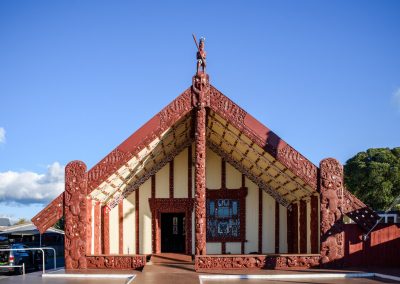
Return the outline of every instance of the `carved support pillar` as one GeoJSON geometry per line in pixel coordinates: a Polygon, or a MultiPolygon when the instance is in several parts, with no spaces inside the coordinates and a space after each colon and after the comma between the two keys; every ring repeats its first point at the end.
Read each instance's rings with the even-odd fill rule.
{"type": "Polygon", "coordinates": [[[330,158],[321,161],[320,166],[320,175],[319,180],[320,194],[321,226],[321,266],[339,267],[342,265],[342,261],[344,254],[344,248],[343,215],[342,211],[343,199],[343,167],[337,160],[330,158]]]}
{"type": "Polygon", "coordinates": [[[206,162],[206,111],[205,106],[209,104],[209,99],[207,99],[209,87],[208,77],[205,73],[201,73],[194,76],[192,89],[194,93],[193,100],[196,105],[195,134],[195,240],[196,238],[195,247],[195,255],[206,255],[206,176],[205,166],[206,162]]]}
{"type": "Polygon", "coordinates": [[[316,254],[318,253],[319,249],[319,243],[318,239],[319,233],[319,212],[318,208],[319,200],[318,196],[313,195],[312,197],[311,195],[311,210],[310,225],[311,229],[310,233],[311,253],[316,254]]]}
{"type": "Polygon", "coordinates": [[[305,200],[301,200],[299,206],[299,224],[300,228],[299,229],[300,233],[299,237],[300,241],[300,245],[299,249],[300,253],[307,253],[307,229],[308,225],[307,210],[307,203],[305,200]]]}
{"type": "Polygon", "coordinates": [[[88,224],[87,211],[87,202],[86,198],[87,190],[87,178],[86,165],[80,161],[73,161],[68,164],[65,169],[65,180],[64,203],[65,227],[65,269],[87,269],[86,253],[87,227],[91,225],[88,224]]]}

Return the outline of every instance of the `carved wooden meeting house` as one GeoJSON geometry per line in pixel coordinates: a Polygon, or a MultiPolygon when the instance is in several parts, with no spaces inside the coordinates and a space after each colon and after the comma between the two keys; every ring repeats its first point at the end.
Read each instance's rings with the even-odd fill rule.
{"type": "Polygon", "coordinates": [[[42,233],[65,215],[65,269],[117,268],[122,269],[138,269],[143,267],[150,255],[171,252],[194,256],[196,270],[223,268],[275,268],[340,266],[344,255],[343,215],[347,215],[367,232],[377,221],[377,214],[347,191],[343,185],[343,168],[336,159],[323,159],[317,167],[268,128],[210,84],[205,62],[204,40],[200,40],[197,71],[192,80],[192,85],[92,168],[88,170],[82,161],[72,161],[65,168],[65,191],[32,219],[42,233]]]}

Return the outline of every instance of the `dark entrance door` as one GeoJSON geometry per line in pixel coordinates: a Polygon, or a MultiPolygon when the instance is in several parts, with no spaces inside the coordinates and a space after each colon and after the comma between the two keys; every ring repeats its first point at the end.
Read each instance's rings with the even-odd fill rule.
{"type": "Polygon", "coordinates": [[[185,228],[185,213],[161,213],[161,252],[185,253],[185,233],[186,235],[185,228]]]}

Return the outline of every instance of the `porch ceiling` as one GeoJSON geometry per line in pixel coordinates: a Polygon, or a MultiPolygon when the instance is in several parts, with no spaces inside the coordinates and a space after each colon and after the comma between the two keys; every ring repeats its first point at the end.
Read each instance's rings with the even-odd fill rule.
{"type": "Polygon", "coordinates": [[[285,206],[295,201],[307,198],[315,193],[315,190],[312,188],[267,152],[260,147],[226,120],[210,109],[207,124],[207,141],[209,147],[227,160],[231,164],[246,175],[251,180],[266,191],[280,203],[285,206]]]}
{"type": "MultiPolygon", "coordinates": [[[[293,202],[310,197],[316,191],[286,167],[230,123],[215,112],[209,108],[206,133],[208,147],[249,178],[281,204],[287,207],[293,202]]],[[[120,200],[131,193],[193,142],[193,116],[189,113],[154,140],[146,147],[122,166],[90,193],[91,198],[112,208],[117,205],[120,200]]]]}
{"type": "Polygon", "coordinates": [[[150,143],[136,155],[118,169],[109,177],[90,193],[90,197],[94,200],[99,201],[102,205],[107,204],[111,208],[118,204],[120,199],[127,196],[147,180],[152,175],[189,145],[192,143],[191,132],[192,134],[192,118],[190,112],[175,124],[150,143]]]}

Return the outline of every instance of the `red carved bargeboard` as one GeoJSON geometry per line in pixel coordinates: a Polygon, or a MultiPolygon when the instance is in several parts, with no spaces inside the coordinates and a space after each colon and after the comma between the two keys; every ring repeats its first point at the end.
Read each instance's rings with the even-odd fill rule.
{"type": "Polygon", "coordinates": [[[86,256],[87,262],[87,268],[90,269],[141,269],[145,266],[146,262],[146,255],[135,255],[131,256],[127,255],[126,256],[108,255],[97,255],[99,256],[94,255],[94,256],[86,256]]]}
{"type": "Polygon", "coordinates": [[[378,214],[373,210],[352,194],[348,190],[344,189],[343,198],[343,214],[347,215],[350,218],[362,228],[366,232],[370,231],[380,218],[378,214]]]}
{"type": "Polygon", "coordinates": [[[65,247],[64,251],[65,257],[65,269],[87,269],[86,254],[86,247],[87,229],[90,225],[86,217],[87,211],[87,202],[86,198],[87,186],[87,180],[86,165],[80,161],[73,161],[68,164],[65,169],[65,182],[64,203],[65,225],[65,247]]]}
{"type": "Polygon", "coordinates": [[[320,167],[320,185],[321,234],[320,243],[321,241],[321,266],[341,267],[344,254],[343,212],[342,208],[343,184],[343,167],[338,161],[332,158],[321,160],[320,167]]]}
{"type": "Polygon", "coordinates": [[[49,227],[50,227],[56,223],[63,215],[64,197],[64,193],[62,193],[56,198],[48,205],[34,217],[33,216],[32,221],[42,235],[49,227]]]}
{"type": "Polygon", "coordinates": [[[195,261],[195,267],[196,271],[231,269],[305,269],[319,266],[320,256],[318,255],[309,255],[304,254],[300,255],[216,255],[196,256],[195,261]]]}

